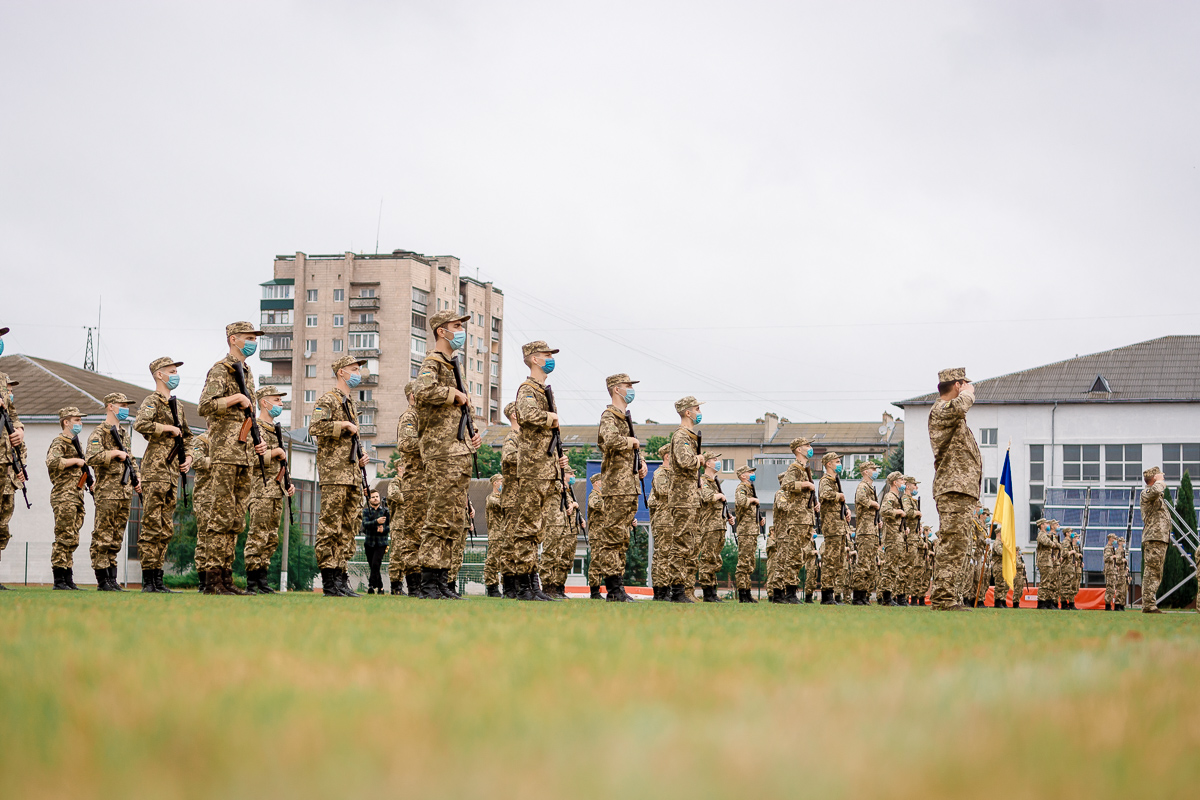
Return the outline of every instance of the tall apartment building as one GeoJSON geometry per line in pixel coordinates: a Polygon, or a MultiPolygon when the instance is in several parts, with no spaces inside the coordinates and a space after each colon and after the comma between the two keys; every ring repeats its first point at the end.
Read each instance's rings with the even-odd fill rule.
{"type": "Polygon", "coordinates": [[[415,376],[428,348],[433,345],[427,319],[441,309],[454,308],[471,318],[467,325],[467,346],[460,355],[464,380],[479,428],[501,424],[503,293],[493,285],[460,275],[460,260],[452,256],[428,256],[401,249],[385,255],[309,255],[299,252],[275,257],[273,279],[262,284],[260,358],[272,368],[259,382],[289,387],[292,427],[307,427],[317,399],[333,386],[331,363],[345,353],[368,360],[369,374],[358,389],[359,425],[363,440],[385,460],[395,446],[396,422],[408,405],[402,389],[415,376]]]}

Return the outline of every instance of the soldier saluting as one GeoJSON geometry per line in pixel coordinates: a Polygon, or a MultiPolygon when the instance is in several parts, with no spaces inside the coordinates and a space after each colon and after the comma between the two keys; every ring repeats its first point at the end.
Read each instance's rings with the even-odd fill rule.
{"type": "Polygon", "coordinates": [[[1171,529],[1171,521],[1165,498],[1165,476],[1158,466],[1145,470],[1143,475],[1147,488],[1142,491],[1140,501],[1144,526],[1142,538],[1143,564],[1143,586],[1142,595],[1143,613],[1161,613],[1157,606],[1157,591],[1162,578],[1163,567],[1171,529]]]}

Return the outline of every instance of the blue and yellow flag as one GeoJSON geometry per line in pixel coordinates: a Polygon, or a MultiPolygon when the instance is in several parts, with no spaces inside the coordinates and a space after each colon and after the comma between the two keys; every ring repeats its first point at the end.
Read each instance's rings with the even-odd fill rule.
{"type": "MultiPolygon", "coordinates": [[[[1006,451],[1005,461],[999,483],[997,497],[993,514],[993,520],[1000,528],[1000,537],[1003,548],[1003,575],[1006,582],[1012,586],[1015,575],[1015,562],[1016,558],[1015,535],[1016,531],[1010,457],[1010,451],[1006,451]]],[[[1014,605],[1018,602],[1019,598],[1014,597],[1014,605]]]]}

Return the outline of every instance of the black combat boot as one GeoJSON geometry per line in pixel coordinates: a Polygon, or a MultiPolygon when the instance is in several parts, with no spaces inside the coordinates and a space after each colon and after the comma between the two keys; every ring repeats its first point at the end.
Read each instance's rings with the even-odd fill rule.
{"type": "Polygon", "coordinates": [[[592,585],[589,587],[590,591],[590,599],[597,600],[605,600],[604,596],[601,594],[599,585],[592,585]]]}
{"type": "Polygon", "coordinates": [[[349,583],[348,573],[345,568],[337,571],[338,586],[343,595],[347,597],[361,597],[351,587],[349,583]]]}
{"type": "Polygon", "coordinates": [[[682,585],[673,585],[671,588],[671,602],[676,603],[695,603],[694,593],[694,589],[690,587],[682,585]]]}
{"type": "Polygon", "coordinates": [[[258,588],[261,594],[273,594],[277,592],[269,585],[268,572],[266,569],[259,569],[259,575],[258,588]]]}
{"type": "Polygon", "coordinates": [[[531,601],[540,601],[545,602],[551,600],[544,593],[534,588],[532,572],[517,576],[518,588],[518,600],[531,601]]]}
{"type": "Polygon", "coordinates": [[[110,585],[115,591],[124,592],[125,590],[119,583],[117,579],[117,567],[114,564],[107,569],[110,585]]]}
{"type": "Polygon", "coordinates": [[[828,589],[822,588],[820,591],[820,598],[819,605],[834,605],[834,594],[833,589],[828,589]]]}
{"type": "Polygon", "coordinates": [[[890,606],[894,605],[892,597],[892,592],[889,590],[884,590],[879,600],[879,605],[884,606],[890,606]]]}
{"type": "Polygon", "coordinates": [[[770,589],[768,592],[768,603],[773,604],[781,604],[783,601],[783,594],[780,590],[770,589]]]}
{"type": "Polygon", "coordinates": [[[780,592],[781,602],[785,604],[802,604],[802,602],[799,598],[797,593],[799,588],[797,585],[786,585],[784,589],[780,592]]]}
{"type": "Polygon", "coordinates": [[[422,587],[421,580],[422,576],[420,571],[409,572],[405,576],[407,594],[410,598],[421,599],[422,587]]]}
{"type": "Polygon", "coordinates": [[[715,591],[714,587],[702,586],[702,602],[707,603],[716,602],[715,591]]]}
{"type": "Polygon", "coordinates": [[[154,581],[154,569],[143,569],[142,579],[141,592],[146,593],[156,593],[157,591],[154,581]]]}
{"type": "Polygon", "coordinates": [[[1113,610],[1113,606],[1111,603],[1106,601],[1104,609],[1105,611],[1109,611],[1113,610]]]}
{"type": "Polygon", "coordinates": [[[97,569],[94,570],[97,582],[97,586],[96,591],[113,591],[108,585],[107,569],[97,569]]]}
{"type": "Polygon", "coordinates": [[[492,598],[502,598],[503,596],[497,584],[489,584],[485,586],[486,592],[486,596],[492,598]]]}
{"type": "Polygon", "coordinates": [[[437,570],[437,586],[444,599],[460,600],[462,598],[450,581],[448,568],[437,570]]]}
{"type": "Polygon", "coordinates": [[[993,606],[996,608],[1005,608],[1006,606],[1005,600],[1003,596],[995,596],[993,606]]]}
{"type": "Polygon", "coordinates": [[[618,588],[618,580],[617,576],[608,576],[603,579],[606,592],[606,602],[623,602],[618,588]]]}
{"type": "Polygon", "coordinates": [[[737,589],[737,603],[745,603],[749,602],[748,595],[748,590],[741,589],[737,589]]]}
{"type": "MultiPolygon", "coordinates": [[[[560,602],[560,598],[556,597],[551,593],[545,591],[542,586],[539,573],[536,570],[531,573],[531,585],[534,592],[540,595],[549,601],[560,602]]],[[[617,595],[620,595],[619,590],[617,595]]]]}
{"type": "Polygon", "coordinates": [[[503,574],[501,580],[502,594],[505,599],[516,599],[517,593],[516,575],[508,574],[503,574]]]}
{"type": "Polygon", "coordinates": [[[246,593],[249,595],[256,595],[259,593],[257,583],[258,570],[246,569],[246,593]]]}
{"type": "Polygon", "coordinates": [[[65,569],[54,567],[52,568],[53,576],[53,590],[68,590],[71,588],[66,584],[64,576],[65,569]]]}
{"type": "Polygon", "coordinates": [[[69,589],[78,591],[81,588],[73,581],[73,567],[69,567],[64,569],[65,577],[65,581],[67,584],[69,589]]]}
{"type": "Polygon", "coordinates": [[[343,596],[338,588],[337,571],[330,568],[320,568],[323,590],[323,596],[328,597],[339,597],[343,596]]]}
{"type": "Polygon", "coordinates": [[[180,593],[166,587],[164,583],[164,570],[161,568],[156,569],[154,579],[156,591],[160,593],[180,593]]]}
{"type": "Polygon", "coordinates": [[[621,602],[637,602],[633,597],[629,595],[625,588],[623,581],[623,575],[616,575],[617,583],[617,592],[620,598],[621,602]]]}
{"type": "Polygon", "coordinates": [[[652,600],[658,602],[669,600],[666,587],[654,586],[652,600]]]}
{"type": "Polygon", "coordinates": [[[206,585],[206,572],[203,570],[197,570],[198,586],[197,592],[204,593],[206,585]]]}
{"type": "Polygon", "coordinates": [[[444,598],[438,587],[438,570],[422,568],[420,575],[420,591],[417,596],[421,599],[426,600],[440,600],[444,598]]]}

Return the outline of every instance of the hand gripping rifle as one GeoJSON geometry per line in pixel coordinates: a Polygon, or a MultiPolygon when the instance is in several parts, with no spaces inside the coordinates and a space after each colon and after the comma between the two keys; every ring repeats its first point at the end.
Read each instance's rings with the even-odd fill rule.
{"type": "MultiPolygon", "coordinates": [[[[463,404],[456,439],[464,442],[475,437],[475,430],[469,405],[469,395],[468,401],[463,404]]],[[[458,355],[451,359],[457,390],[466,394],[462,378],[458,355]]],[[[474,477],[479,478],[479,470],[477,453],[472,450],[474,477]]]]}
{"type": "MultiPolygon", "coordinates": [[[[557,423],[551,429],[551,439],[547,449],[546,454],[561,460],[564,454],[559,427],[557,423]]],[[[564,473],[560,467],[556,467],[556,472],[560,489],[560,509],[565,512],[569,506],[566,487],[563,479],[564,473]]],[[[544,389],[547,402],[548,412],[557,414],[552,388],[547,384],[544,389]]]]}
{"type": "MultiPolygon", "coordinates": [[[[186,447],[182,432],[181,423],[178,411],[178,402],[176,396],[172,396],[167,400],[171,412],[173,424],[181,432],[174,437],[174,443],[166,458],[166,464],[176,462],[181,466],[186,460],[186,447]]],[[[190,502],[187,491],[187,482],[186,473],[180,473],[180,492],[186,508],[190,506],[190,502]]]]}
{"type": "MultiPolygon", "coordinates": [[[[364,500],[369,500],[370,489],[365,467],[360,463],[364,453],[360,438],[356,432],[351,437],[351,445],[349,457],[349,462],[358,465],[364,500]]],[[[348,396],[343,396],[342,402],[343,410],[350,422],[357,423],[357,419],[354,414],[348,396]]]]}
{"type": "MultiPolygon", "coordinates": [[[[12,447],[10,442],[10,448],[12,452],[12,465],[15,475],[20,475],[24,478],[20,486],[22,494],[28,508],[32,507],[27,494],[28,471],[26,466],[21,460],[18,447],[12,447]]],[[[0,421],[3,425],[4,434],[11,437],[14,432],[14,426],[5,406],[0,405],[0,421]]]]}
{"type": "MultiPolygon", "coordinates": [[[[243,362],[235,362],[233,366],[233,373],[240,393],[250,400],[250,406],[244,409],[245,418],[239,431],[238,442],[246,443],[248,436],[252,437],[253,443],[256,447],[262,443],[261,431],[258,426],[254,409],[255,403],[254,396],[248,391],[243,362]]],[[[268,485],[265,473],[265,464],[263,455],[257,454],[261,478],[264,486],[268,485]]]]}
{"type": "MultiPolygon", "coordinates": [[[[291,488],[290,474],[288,462],[285,456],[281,461],[280,471],[276,478],[282,477],[282,485],[284,492],[284,501],[287,507],[287,512],[288,522],[287,529],[290,537],[290,531],[293,521],[292,498],[288,496],[288,492],[291,488]]],[[[280,423],[276,422],[274,425],[274,431],[278,441],[282,448],[283,436],[280,423]]]]}
{"type": "MultiPolygon", "coordinates": [[[[644,460],[640,450],[640,445],[635,450],[633,464],[633,472],[638,475],[644,460]]],[[[629,438],[636,438],[634,431],[633,423],[630,412],[627,409],[624,414],[628,429],[629,438]]],[[[647,497],[644,481],[644,477],[640,479],[642,497],[647,497]]]]}
{"type": "MultiPolygon", "coordinates": [[[[815,527],[817,533],[823,535],[820,507],[816,500],[816,492],[809,489],[809,509],[813,512],[815,527]]],[[[812,482],[811,472],[806,469],[808,482],[812,482]]]]}
{"type": "Polygon", "coordinates": [[[113,425],[111,428],[111,434],[115,442],[116,448],[127,455],[123,462],[124,466],[120,483],[124,486],[129,484],[132,480],[132,486],[136,489],[140,484],[140,480],[137,474],[133,469],[131,461],[132,456],[128,452],[123,442],[119,425],[113,425]]]}
{"type": "Polygon", "coordinates": [[[77,435],[72,437],[72,443],[77,455],[81,460],[85,460],[81,476],[77,484],[77,488],[82,488],[87,487],[88,491],[94,495],[94,490],[95,480],[91,469],[86,463],[85,455],[77,435]]]}

